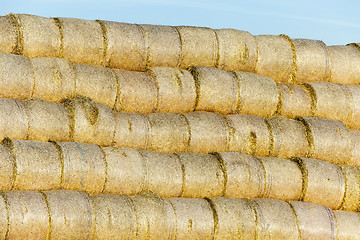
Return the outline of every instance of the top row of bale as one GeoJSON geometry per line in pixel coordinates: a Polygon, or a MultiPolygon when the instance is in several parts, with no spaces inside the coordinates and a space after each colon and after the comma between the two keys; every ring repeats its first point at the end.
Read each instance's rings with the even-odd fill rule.
{"type": "Polygon", "coordinates": [[[122,69],[138,71],[143,71],[150,67],[174,67],[187,68],[191,66],[199,66],[216,67],[224,70],[253,72],[270,77],[279,82],[296,83],[315,81],[327,81],[343,84],[360,84],[360,44],[351,44],[344,46],[327,46],[321,41],[305,39],[291,39],[285,35],[261,35],[255,36],[245,31],[230,29],[213,29],[201,27],[181,26],[143,25],[98,20],[94,21],[89,20],[66,18],[46,18],[32,15],[20,14],[10,14],[0,17],[0,52],[22,55],[30,58],[41,57],[60,57],[75,63],[90,64],[122,69]]]}

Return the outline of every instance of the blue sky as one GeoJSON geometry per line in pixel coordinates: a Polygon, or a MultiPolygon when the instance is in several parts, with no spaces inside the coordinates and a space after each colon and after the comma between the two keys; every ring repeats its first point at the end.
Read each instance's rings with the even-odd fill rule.
{"type": "Polygon", "coordinates": [[[225,0],[221,1],[209,0],[184,0],[180,1],[152,0],[105,0],[101,1],[85,0],[55,0],[51,1],[39,0],[17,1],[1,0],[0,15],[5,15],[9,13],[26,13],[39,15],[47,17],[73,17],[87,19],[99,19],[135,23],[161,24],[166,25],[184,25],[201,26],[215,28],[233,28],[248,31],[253,34],[286,34],[293,38],[306,38],[323,40],[328,45],[340,45],[355,42],[360,42],[360,1],[325,1],[305,0],[301,1],[283,0],[255,0],[247,1],[225,0]]]}

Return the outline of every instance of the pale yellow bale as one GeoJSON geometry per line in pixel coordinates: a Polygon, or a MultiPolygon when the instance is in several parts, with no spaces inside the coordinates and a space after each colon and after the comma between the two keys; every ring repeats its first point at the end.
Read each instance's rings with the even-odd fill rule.
{"type": "MultiPolygon", "coordinates": [[[[11,190],[13,186],[14,180],[14,174],[15,160],[13,156],[11,154],[10,149],[3,144],[1,144],[0,147],[0,190],[3,191],[11,190]]],[[[1,201],[3,200],[0,200],[0,205],[2,204],[1,201]]],[[[0,230],[1,234],[2,230],[0,230]]],[[[0,208],[1,210],[1,205],[0,208]]],[[[0,222],[2,221],[1,219],[0,222]]],[[[0,225],[1,227],[1,222],[0,225]]]]}
{"type": "Polygon", "coordinates": [[[355,211],[353,212],[359,211],[360,205],[360,169],[356,167],[340,165],[341,170],[344,176],[345,182],[345,192],[342,204],[341,205],[340,210],[351,211],[355,211]]]}
{"type": "Polygon", "coordinates": [[[14,26],[12,16],[15,16],[12,14],[11,14],[4,16],[0,16],[0,24],[1,28],[0,29],[0,52],[5,53],[15,53],[16,51],[18,36],[18,32],[16,28],[14,26]]]}
{"type": "Polygon", "coordinates": [[[334,211],[334,216],[336,220],[336,235],[337,239],[346,240],[359,240],[360,238],[360,230],[359,226],[360,222],[360,214],[358,213],[349,212],[345,211],[334,211]]]}
{"type": "Polygon", "coordinates": [[[351,147],[350,156],[349,158],[344,164],[353,166],[358,167],[360,167],[360,131],[358,130],[353,130],[349,129],[349,134],[351,143],[351,147]]]}
{"type": "Polygon", "coordinates": [[[22,140],[26,139],[28,131],[28,121],[23,104],[19,100],[15,99],[10,99],[2,98],[0,101],[0,139],[1,141],[6,137],[22,140]]]}
{"type": "Polygon", "coordinates": [[[348,123],[348,127],[354,129],[360,130],[360,86],[358,85],[347,85],[345,86],[350,93],[352,99],[349,101],[353,104],[351,106],[352,108],[352,112],[351,119],[348,123]]]}
{"type": "Polygon", "coordinates": [[[0,235],[1,239],[5,239],[6,238],[6,234],[8,229],[8,213],[6,204],[5,200],[4,195],[2,192],[0,195],[0,210],[3,214],[0,215],[0,235]]]}

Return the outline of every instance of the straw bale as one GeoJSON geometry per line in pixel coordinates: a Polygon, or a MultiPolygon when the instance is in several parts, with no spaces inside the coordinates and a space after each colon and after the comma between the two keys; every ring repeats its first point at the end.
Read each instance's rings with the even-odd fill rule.
{"type": "Polygon", "coordinates": [[[175,211],[176,228],[176,232],[175,239],[182,240],[189,239],[196,240],[209,239],[213,239],[214,235],[214,230],[215,224],[213,211],[209,203],[205,199],[193,198],[171,198],[167,200],[172,204],[175,211]]]}
{"type": "Polygon", "coordinates": [[[142,149],[149,149],[150,128],[150,124],[149,120],[146,115],[135,113],[129,113],[115,112],[114,115],[115,128],[114,139],[113,145],[117,147],[133,148],[142,149]]]}
{"type": "Polygon", "coordinates": [[[2,213],[0,216],[0,238],[2,239],[6,239],[7,232],[8,228],[8,210],[4,196],[4,195],[2,192],[0,195],[0,210],[2,213]]]}
{"type": "Polygon", "coordinates": [[[35,82],[33,92],[33,97],[38,97],[46,101],[55,102],[60,102],[62,99],[74,97],[75,93],[75,87],[76,85],[75,80],[76,76],[73,67],[69,61],[65,59],[57,58],[38,58],[30,59],[34,72],[34,76],[35,82]]]}
{"type": "Polygon", "coordinates": [[[26,139],[28,131],[28,121],[23,104],[19,100],[15,99],[10,99],[2,98],[0,101],[0,139],[1,141],[6,137],[22,140],[26,139]]]}
{"type": "Polygon", "coordinates": [[[15,16],[12,14],[4,16],[0,16],[0,27],[1,25],[0,32],[0,52],[5,53],[15,53],[16,51],[17,46],[18,42],[18,29],[14,26],[12,16],[15,16]]]}
{"type": "Polygon", "coordinates": [[[240,152],[226,152],[222,153],[219,153],[219,157],[222,159],[224,167],[226,170],[226,183],[224,195],[228,197],[239,198],[254,198],[261,197],[264,190],[265,184],[265,174],[264,169],[260,161],[256,158],[245,154],[240,152]]]}
{"type": "Polygon", "coordinates": [[[216,211],[218,220],[214,238],[217,239],[254,239],[256,234],[256,215],[251,203],[246,199],[238,199],[232,198],[221,197],[212,199],[210,200],[213,204],[215,212],[216,211]]]}
{"type": "Polygon", "coordinates": [[[49,219],[50,217],[47,205],[46,200],[41,192],[23,191],[11,191],[9,192],[5,192],[6,201],[8,216],[8,231],[5,239],[47,239],[50,235],[50,231],[51,227],[49,219]]]}
{"type": "Polygon", "coordinates": [[[344,196],[340,210],[350,211],[354,211],[355,212],[360,210],[360,169],[356,167],[340,165],[341,170],[344,176],[345,182],[345,192],[344,196]]]}
{"type": "Polygon", "coordinates": [[[202,66],[215,67],[217,64],[218,54],[218,50],[219,50],[217,37],[215,31],[212,29],[203,27],[181,26],[176,26],[175,29],[179,32],[181,41],[181,51],[180,68],[187,68],[191,66],[202,66]]]}
{"type": "Polygon", "coordinates": [[[228,71],[232,70],[241,71],[254,72],[257,58],[257,47],[254,36],[248,32],[234,29],[215,29],[219,44],[219,53],[218,68],[228,71]]]}
{"type": "Polygon", "coordinates": [[[28,133],[27,140],[48,141],[68,141],[70,136],[70,128],[69,117],[67,112],[63,105],[57,103],[47,102],[41,99],[37,98],[32,98],[34,99],[24,101],[23,103],[26,114],[28,118],[29,123],[28,128],[28,133]]]}
{"type": "Polygon", "coordinates": [[[178,67],[180,59],[181,49],[181,43],[179,34],[175,28],[171,26],[158,25],[142,24],[141,27],[144,31],[146,37],[147,55],[146,63],[147,67],[163,66],[164,67],[178,67]]]}
{"type": "Polygon", "coordinates": [[[141,71],[145,70],[146,64],[147,49],[145,35],[143,29],[139,25],[133,24],[124,23],[107,21],[102,21],[107,34],[107,38],[108,44],[106,54],[106,62],[111,68],[126,69],[126,70],[141,71]]]}
{"type": "Polygon", "coordinates": [[[48,204],[51,217],[51,235],[52,239],[90,239],[93,233],[93,229],[95,225],[94,213],[91,201],[89,197],[86,192],[68,191],[63,191],[60,190],[56,191],[49,191],[45,192],[46,197],[48,204]]]}
{"type": "Polygon", "coordinates": [[[186,117],[190,130],[190,138],[188,147],[188,151],[193,152],[203,153],[216,152],[221,152],[228,151],[229,139],[229,128],[226,119],[222,116],[218,114],[209,112],[193,112],[191,113],[185,113],[184,116],[186,117]]]}
{"type": "Polygon", "coordinates": [[[334,211],[334,215],[336,220],[336,235],[337,239],[346,240],[359,240],[360,238],[360,227],[359,229],[360,221],[360,214],[358,213],[349,212],[343,211],[334,211]]]}
{"type": "Polygon", "coordinates": [[[273,143],[271,151],[271,156],[283,158],[289,158],[294,156],[301,157],[305,157],[309,149],[309,145],[307,139],[305,126],[298,121],[275,116],[266,120],[271,130],[273,138],[273,143]]]}
{"type": "Polygon", "coordinates": [[[323,42],[318,40],[302,39],[293,39],[292,42],[293,42],[296,54],[296,72],[294,78],[294,83],[300,83],[318,81],[327,81],[332,73],[332,71],[330,68],[331,63],[330,60],[329,52],[326,46],[323,42]]]}
{"type": "Polygon", "coordinates": [[[198,198],[209,198],[223,195],[225,188],[226,181],[222,167],[216,157],[210,154],[188,153],[180,153],[176,155],[178,155],[183,166],[184,172],[184,179],[183,188],[181,193],[181,197],[198,198]]]}
{"type": "Polygon", "coordinates": [[[157,112],[190,112],[194,110],[196,97],[197,96],[196,91],[195,82],[193,77],[189,71],[177,68],[159,67],[153,67],[147,71],[156,83],[158,88],[157,112]]]}
{"type": "Polygon", "coordinates": [[[83,64],[73,64],[74,69],[76,76],[76,94],[88,97],[99,103],[106,105],[112,108],[114,107],[117,94],[117,79],[114,72],[110,69],[98,66],[89,65],[83,64]]]}
{"type": "Polygon", "coordinates": [[[100,195],[95,195],[91,197],[94,207],[94,212],[96,224],[94,238],[106,240],[111,239],[127,239],[129,240],[136,239],[136,229],[135,210],[133,205],[131,201],[127,196],[121,195],[105,194],[100,195]]]}
{"type": "Polygon", "coordinates": [[[148,149],[153,151],[168,152],[170,153],[175,152],[182,152],[186,151],[190,140],[190,136],[189,127],[186,119],[183,114],[173,113],[155,113],[147,115],[149,120],[151,128],[150,132],[149,145],[148,149]]]}
{"type": "Polygon", "coordinates": [[[301,85],[293,85],[281,83],[278,83],[279,94],[280,96],[280,100],[277,111],[278,114],[286,118],[294,118],[297,116],[312,116],[312,102],[311,97],[308,91],[301,85]]]}
{"type": "Polygon", "coordinates": [[[85,191],[91,193],[101,193],[104,187],[107,172],[106,165],[103,153],[100,147],[96,145],[92,144],[81,143],[73,142],[59,142],[58,145],[62,154],[63,166],[62,183],[62,189],[72,190],[76,190],[85,191]]]}
{"type": "Polygon", "coordinates": [[[270,78],[252,73],[242,72],[237,71],[235,74],[239,82],[240,96],[239,106],[237,112],[245,114],[258,115],[264,117],[269,117],[276,112],[279,99],[279,92],[276,83],[270,78]]]}
{"type": "Polygon", "coordinates": [[[258,116],[237,114],[226,116],[230,129],[229,151],[238,151],[243,152],[250,155],[263,156],[267,156],[270,154],[270,150],[272,143],[272,137],[267,124],[264,119],[258,116]]]}
{"type": "Polygon", "coordinates": [[[1,68],[0,75],[0,98],[16,98],[20,100],[28,99],[31,97],[34,84],[34,80],[33,71],[31,63],[29,59],[23,56],[14,55],[10,54],[0,53],[0,64],[1,68]]]}
{"type": "Polygon", "coordinates": [[[360,130],[360,86],[358,85],[348,85],[344,86],[346,87],[350,94],[352,99],[350,101],[352,104],[351,108],[352,110],[351,120],[347,122],[349,123],[346,125],[350,128],[360,130]]]}
{"type": "Polygon", "coordinates": [[[154,112],[156,109],[158,96],[158,92],[157,87],[154,81],[148,73],[128,71],[122,70],[114,70],[117,76],[119,85],[118,88],[120,89],[117,96],[117,100],[114,108],[119,111],[129,112],[148,113],[154,112]]]}
{"type": "Polygon", "coordinates": [[[353,130],[349,129],[349,133],[351,144],[351,150],[349,160],[348,160],[344,163],[347,165],[351,165],[356,167],[360,167],[360,131],[358,130],[353,130]]]}
{"type": "Polygon", "coordinates": [[[301,238],[304,239],[314,239],[331,240],[336,239],[336,221],[332,210],[325,206],[318,205],[313,203],[301,202],[290,202],[294,210],[297,217],[297,221],[299,226],[301,238]]]}
{"type": "Polygon", "coordinates": [[[58,18],[58,22],[61,24],[62,44],[62,49],[60,49],[62,53],[61,57],[65,58],[71,62],[87,64],[91,64],[105,66],[105,53],[105,47],[103,43],[103,34],[101,26],[97,21],[93,21],[80,19],[70,18],[58,18]]]}
{"type": "Polygon", "coordinates": [[[251,201],[254,206],[257,218],[256,235],[258,239],[282,239],[286,240],[293,239],[300,239],[300,234],[297,223],[296,216],[293,211],[290,204],[288,202],[271,199],[255,199],[251,201]]]}
{"type": "Polygon", "coordinates": [[[283,36],[265,35],[256,35],[255,38],[258,48],[258,56],[256,65],[255,72],[261,75],[267,76],[273,79],[277,82],[292,82],[291,75],[293,68],[293,63],[294,59],[292,45],[288,38],[283,36]]]}
{"type": "MultiPolygon", "coordinates": [[[[10,149],[5,146],[2,143],[0,146],[0,190],[3,191],[11,190],[12,186],[13,186],[14,176],[15,159],[14,158],[11,154],[10,149]]],[[[1,235],[1,218],[0,220],[0,237],[1,235]]],[[[1,208],[1,199],[0,201],[0,210],[1,208]]]]}
{"type": "Polygon", "coordinates": [[[225,114],[235,113],[239,104],[239,84],[234,74],[216,68],[204,67],[191,67],[190,70],[195,80],[196,84],[197,92],[197,96],[195,106],[196,111],[208,111],[217,112],[225,114]]]}

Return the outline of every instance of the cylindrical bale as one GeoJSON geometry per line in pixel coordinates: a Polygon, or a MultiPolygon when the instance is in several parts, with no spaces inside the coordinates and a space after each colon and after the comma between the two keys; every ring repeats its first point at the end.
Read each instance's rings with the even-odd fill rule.
{"type": "Polygon", "coordinates": [[[286,118],[294,118],[297,116],[312,116],[312,102],[311,97],[308,91],[301,85],[293,85],[281,83],[278,83],[279,94],[280,96],[280,100],[277,111],[278,114],[286,118]]]}
{"type": "Polygon", "coordinates": [[[125,239],[129,240],[136,239],[136,223],[135,210],[133,205],[131,201],[128,196],[123,195],[109,194],[104,194],[100,195],[94,195],[90,197],[93,203],[96,224],[94,238],[106,240],[111,239],[119,239],[117,240],[125,239]]]}
{"type": "Polygon", "coordinates": [[[76,76],[73,67],[69,61],[65,59],[59,58],[47,58],[43,57],[39,58],[30,59],[32,65],[34,70],[34,77],[35,81],[33,93],[33,97],[38,97],[46,101],[55,102],[60,102],[62,99],[74,97],[75,93],[75,88],[76,84],[75,80],[76,76]]]}
{"type": "Polygon", "coordinates": [[[63,160],[62,189],[70,190],[74,190],[85,191],[91,193],[101,193],[103,190],[105,182],[107,170],[103,152],[101,148],[97,145],[91,144],[72,142],[59,142],[57,144],[62,155],[63,160]]]}
{"type": "Polygon", "coordinates": [[[149,145],[148,150],[173,153],[171,152],[184,152],[187,150],[190,139],[190,135],[189,128],[187,121],[183,114],[173,113],[155,113],[147,115],[149,120],[151,128],[150,132],[149,145]]]}
{"type": "Polygon", "coordinates": [[[331,64],[330,59],[329,52],[326,46],[323,42],[318,40],[302,39],[293,39],[292,42],[293,42],[296,54],[296,71],[294,77],[294,83],[300,83],[318,81],[328,81],[331,72],[330,67],[331,64]]]}
{"type": "Polygon", "coordinates": [[[176,227],[176,232],[175,239],[181,240],[192,239],[196,240],[209,239],[213,239],[214,235],[214,229],[215,225],[213,211],[208,201],[204,199],[194,198],[171,198],[167,200],[172,204],[175,211],[176,227]]]}
{"type": "Polygon", "coordinates": [[[27,136],[28,130],[28,121],[23,104],[19,100],[15,99],[10,99],[2,98],[0,101],[0,141],[7,137],[21,140],[25,140],[27,136]]]}
{"type": "Polygon", "coordinates": [[[343,123],[335,120],[326,119],[320,118],[304,117],[300,117],[296,119],[300,121],[305,125],[309,142],[309,146],[308,157],[314,158],[326,161],[337,164],[346,164],[350,157],[351,147],[351,140],[350,135],[348,130],[343,123]]]}
{"type": "MultiPolygon", "coordinates": [[[[351,105],[352,112],[351,119],[347,124],[349,128],[360,130],[360,89],[360,85],[347,85],[345,86],[350,93],[352,100],[351,99],[352,107],[351,105]]],[[[360,56],[360,52],[359,50],[359,54],[360,56]]]]}
{"type": "Polygon", "coordinates": [[[5,53],[15,53],[18,43],[18,32],[13,23],[13,14],[11,14],[4,16],[0,16],[0,27],[1,25],[0,32],[0,52],[5,53]]]}
{"type": "Polygon", "coordinates": [[[302,239],[314,239],[331,240],[336,239],[336,220],[333,212],[330,208],[312,203],[302,202],[295,202],[293,201],[289,203],[293,206],[292,207],[295,212],[300,231],[300,235],[302,239]]]}
{"type": "Polygon", "coordinates": [[[213,197],[222,196],[224,192],[226,182],[223,170],[217,158],[210,154],[188,153],[179,153],[178,156],[183,166],[183,170],[184,178],[183,188],[181,193],[181,197],[196,198],[209,198],[213,197]]]}
{"type": "Polygon", "coordinates": [[[191,67],[190,70],[195,80],[197,91],[197,96],[195,106],[195,110],[199,111],[203,111],[218,112],[224,114],[236,113],[240,101],[239,94],[239,84],[234,74],[216,68],[204,67],[191,67]]]}
{"type": "Polygon", "coordinates": [[[254,36],[248,32],[234,29],[215,29],[219,44],[219,58],[217,67],[223,70],[229,71],[233,70],[240,71],[254,72],[257,58],[257,47],[254,36]]]}
{"type": "Polygon", "coordinates": [[[349,129],[349,133],[351,144],[351,150],[349,160],[344,163],[347,165],[351,165],[356,167],[360,167],[360,131],[358,130],[353,130],[349,129]]]}
{"type": "Polygon", "coordinates": [[[292,82],[291,76],[293,69],[293,65],[294,59],[292,45],[288,38],[284,36],[266,35],[256,35],[255,38],[258,48],[258,56],[256,64],[255,72],[261,75],[267,76],[273,79],[277,82],[292,82]]]}
{"type": "Polygon", "coordinates": [[[181,51],[180,68],[187,68],[191,66],[203,66],[214,67],[217,65],[218,53],[218,42],[216,34],[214,30],[209,28],[202,27],[182,26],[175,26],[180,35],[181,43],[181,51]]]}
{"type": "Polygon", "coordinates": [[[160,198],[160,197],[150,192],[145,192],[141,195],[129,196],[133,204],[135,209],[136,219],[136,235],[137,239],[151,239],[155,240],[160,239],[175,239],[176,229],[176,214],[171,204],[168,200],[160,198]]]}
{"type": "Polygon", "coordinates": [[[101,26],[98,21],[93,21],[81,19],[69,18],[57,18],[55,21],[60,25],[59,29],[60,29],[62,36],[62,42],[61,57],[65,58],[71,62],[98,65],[105,66],[105,47],[103,41],[103,31],[101,26]]]}
{"type": "Polygon", "coordinates": [[[285,201],[281,201],[273,199],[255,199],[251,201],[254,206],[257,218],[256,235],[258,239],[298,239],[303,236],[300,234],[297,222],[296,217],[289,203],[285,201]]]}
{"type": "Polygon", "coordinates": [[[54,239],[90,239],[94,231],[95,223],[93,208],[90,197],[85,192],[69,191],[63,191],[50,191],[44,192],[47,200],[51,217],[51,238],[54,239]]]}
{"type": "Polygon", "coordinates": [[[148,149],[149,145],[150,131],[150,124],[149,120],[146,115],[135,113],[131,113],[115,112],[114,117],[115,126],[114,141],[113,145],[117,147],[133,148],[142,149],[148,149]]]}
{"type": "Polygon", "coordinates": [[[91,99],[79,96],[71,99],[66,99],[63,104],[67,110],[70,120],[70,139],[71,141],[97,144],[101,146],[109,146],[113,143],[114,135],[114,128],[115,124],[114,119],[114,114],[110,107],[93,101],[91,99]]]}
{"type": "MultiPolygon", "coordinates": [[[[13,186],[14,176],[15,159],[14,158],[11,154],[10,149],[2,144],[0,146],[0,190],[3,191],[11,190],[12,186],[13,186]]],[[[0,201],[0,206],[1,204],[1,199],[0,201]]],[[[1,210],[1,205],[0,208],[1,210]]],[[[0,225],[1,227],[1,222],[0,225]]],[[[1,229],[0,232],[1,234],[1,229]]]]}
{"type": "Polygon", "coordinates": [[[227,115],[226,118],[228,122],[230,128],[230,132],[229,151],[239,151],[250,155],[261,156],[267,156],[270,154],[270,150],[272,142],[271,135],[267,124],[264,119],[258,116],[250,115],[235,114],[233,115],[227,115]]]}
{"type": "Polygon", "coordinates": [[[30,58],[43,57],[60,57],[61,34],[58,27],[53,19],[33,15],[25,14],[16,14],[16,17],[19,19],[19,23],[22,31],[23,55],[30,58]]]}
{"type": "Polygon", "coordinates": [[[8,209],[6,204],[4,195],[2,192],[0,195],[0,210],[3,214],[0,215],[0,238],[2,239],[6,239],[6,237],[8,229],[9,224],[8,219],[9,214],[7,209],[8,209]]]}
{"type": "Polygon", "coordinates": [[[303,124],[298,121],[290,119],[286,119],[281,117],[271,117],[273,118],[266,119],[271,131],[273,139],[273,142],[271,150],[271,156],[287,159],[294,156],[301,157],[305,157],[309,149],[308,142],[306,134],[306,130],[303,124]]]}
{"type": "Polygon", "coordinates": [[[28,99],[31,97],[34,84],[33,68],[29,59],[23,56],[1,53],[0,54],[0,64],[1,68],[0,75],[0,98],[15,98],[21,100],[28,99]]]}
{"type": "Polygon", "coordinates": [[[346,240],[359,240],[360,238],[360,227],[359,229],[360,221],[360,214],[358,213],[343,211],[334,211],[334,215],[336,220],[336,235],[337,239],[346,240]]]}
{"type": "Polygon", "coordinates": [[[265,182],[265,174],[263,166],[257,158],[250,156],[240,152],[225,152],[223,153],[219,153],[219,155],[222,160],[226,170],[226,183],[224,196],[236,198],[257,198],[261,197],[264,190],[265,182]]]}
{"type": "Polygon", "coordinates": [[[341,170],[344,176],[345,182],[345,192],[343,200],[341,205],[340,210],[351,211],[352,211],[356,212],[360,210],[360,169],[357,167],[350,166],[340,165],[341,170]]]}
{"type": "Polygon", "coordinates": [[[66,110],[62,104],[47,102],[41,99],[37,98],[32,99],[23,102],[24,108],[29,122],[28,129],[28,133],[27,140],[48,141],[68,141],[70,136],[70,132],[71,128],[69,120],[69,116],[66,110]]]}
{"type": "Polygon", "coordinates": [[[117,76],[118,80],[118,86],[119,90],[117,94],[117,100],[114,108],[119,111],[127,112],[150,113],[155,111],[157,106],[158,98],[158,89],[154,81],[148,73],[130,71],[120,70],[114,70],[117,76]]]}
{"type": "Polygon", "coordinates": [[[212,204],[215,211],[216,211],[218,220],[216,229],[214,239],[255,239],[256,231],[256,217],[254,209],[251,203],[246,199],[239,199],[233,198],[219,197],[211,199],[212,204]]]}
{"type": "Polygon", "coordinates": [[[27,191],[10,191],[4,193],[6,200],[7,209],[8,215],[8,231],[6,239],[47,239],[50,235],[51,224],[49,220],[50,216],[49,211],[46,200],[41,192],[27,191]]]}
{"type": "Polygon", "coordinates": [[[146,37],[147,55],[146,63],[147,67],[163,66],[164,67],[178,67],[179,65],[181,49],[181,43],[179,34],[175,28],[171,26],[159,25],[142,24],[141,27],[144,31],[146,37]]]}
{"type": "Polygon", "coordinates": [[[133,24],[116,22],[108,21],[102,21],[103,28],[106,30],[107,38],[106,62],[111,68],[126,69],[126,70],[141,71],[145,70],[146,64],[147,49],[146,44],[145,35],[143,29],[139,25],[133,24]]]}
{"type": "Polygon", "coordinates": [[[188,147],[188,151],[193,152],[203,153],[216,152],[223,152],[228,151],[229,145],[229,128],[227,124],[226,119],[221,115],[215,113],[207,112],[193,112],[183,114],[186,118],[189,125],[190,131],[190,139],[188,147]]]}
{"type": "Polygon", "coordinates": [[[196,94],[195,80],[189,71],[177,68],[161,67],[153,67],[148,70],[148,72],[152,77],[156,83],[158,88],[158,93],[157,112],[178,112],[182,113],[187,112],[192,112],[195,106],[196,94]]]}
{"type": "Polygon", "coordinates": [[[88,97],[99,103],[106,105],[112,108],[114,107],[117,94],[117,79],[115,74],[112,70],[103,67],[84,64],[73,64],[74,69],[76,76],[76,94],[88,97]]]}
{"type": "Polygon", "coordinates": [[[239,106],[237,112],[244,114],[257,115],[264,117],[270,117],[276,112],[279,100],[279,92],[275,81],[267,77],[255,74],[254,73],[242,72],[236,71],[238,72],[234,72],[239,82],[240,95],[239,106]]]}

